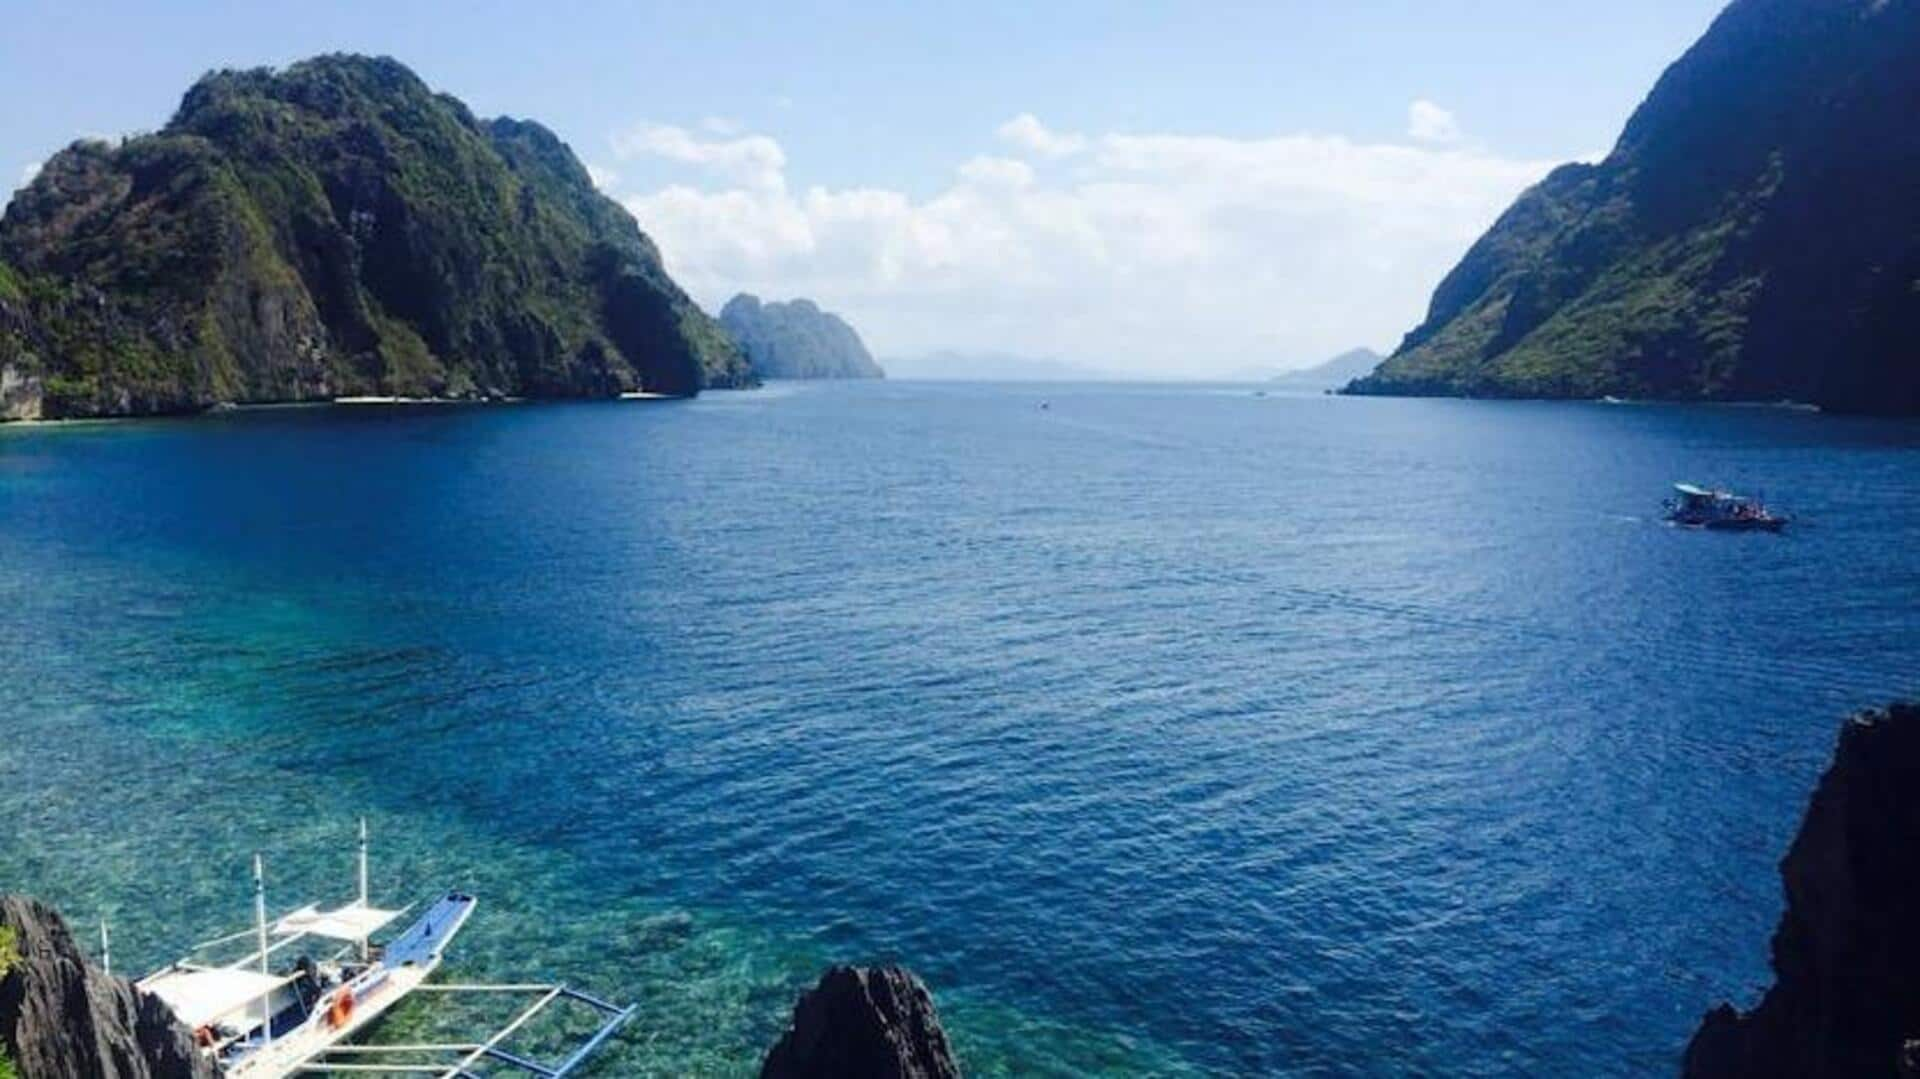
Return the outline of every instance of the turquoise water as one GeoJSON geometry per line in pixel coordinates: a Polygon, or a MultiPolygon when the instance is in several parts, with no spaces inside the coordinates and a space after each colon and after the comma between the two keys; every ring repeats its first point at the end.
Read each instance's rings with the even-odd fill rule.
{"type": "Polygon", "coordinates": [[[267,850],[272,893],[285,902],[345,893],[355,815],[374,822],[376,892],[398,900],[469,887],[483,902],[452,963],[459,977],[559,976],[643,1008],[600,1074],[749,1074],[803,986],[829,961],[902,960],[928,978],[970,1071],[979,1074],[1632,1074],[1669,1069],[1701,1009],[1763,985],[1780,856],[1845,711],[1920,688],[1920,425],[1777,410],[1268,397],[1229,387],[902,384],[787,386],[672,403],[270,410],[170,421],[0,429],[0,650],[9,688],[0,758],[0,885],[46,896],[80,921],[111,917],[119,968],[147,966],[248,918],[247,854],[267,850]],[[1805,522],[1782,537],[1676,532],[1655,520],[1668,481],[1684,478],[1761,488],[1805,522]]]}

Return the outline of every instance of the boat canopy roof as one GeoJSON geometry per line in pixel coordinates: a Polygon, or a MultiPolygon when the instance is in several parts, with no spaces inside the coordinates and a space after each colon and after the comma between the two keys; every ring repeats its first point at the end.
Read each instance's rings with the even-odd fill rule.
{"type": "Polygon", "coordinates": [[[197,1028],[249,1008],[258,1011],[262,998],[292,980],[292,976],[278,976],[237,968],[175,968],[156,975],[142,982],[140,988],[160,998],[187,1027],[197,1028]]]}
{"type": "Polygon", "coordinates": [[[356,901],[333,911],[320,911],[316,905],[309,905],[286,915],[275,923],[272,931],[277,936],[311,935],[352,942],[363,941],[397,917],[402,911],[377,908],[356,901]]]}
{"type": "Polygon", "coordinates": [[[1716,492],[1687,483],[1675,483],[1673,486],[1674,490],[1684,495],[1695,497],[1713,497],[1716,492]]]}

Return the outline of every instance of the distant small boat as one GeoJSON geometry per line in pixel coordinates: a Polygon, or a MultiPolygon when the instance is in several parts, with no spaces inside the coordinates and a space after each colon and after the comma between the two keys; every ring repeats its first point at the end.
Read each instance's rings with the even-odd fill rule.
{"type": "Polygon", "coordinates": [[[449,1079],[474,1075],[483,1062],[494,1075],[507,1068],[550,1079],[571,1073],[634,1014],[634,1006],[622,1008],[558,984],[442,985],[429,983],[451,939],[459,932],[477,904],[473,897],[453,891],[436,900],[412,926],[382,945],[369,940],[405,911],[372,907],[368,900],[367,831],[361,822],[356,899],[330,911],[311,903],[269,922],[261,856],[254,858],[255,927],[197,945],[188,956],[136,982],[139,989],[160,999],[192,1033],[196,1049],[224,1079],[280,1079],[291,1075],[349,1071],[424,1073],[449,1079]],[[350,1041],[401,1000],[414,993],[516,994],[536,998],[511,1024],[482,1038],[424,1044],[357,1044],[350,1041]],[[599,1016],[566,1059],[556,1064],[537,1063],[502,1046],[512,1033],[557,1000],[584,1004],[599,1016]],[[202,958],[210,950],[249,940],[255,950],[222,964],[202,958]],[[332,953],[277,961],[274,955],[311,942],[323,942],[332,953]]]}
{"type": "Polygon", "coordinates": [[[1674,487],[1677,497],[1665,500],[1666,520],[1687,527],[1734,531],[1780,531],[1790,519],[1769,510],[1760,498],[1737,495],[1725,490],[1708,489],[1685,483],[1675,483],[1674,487]]]}

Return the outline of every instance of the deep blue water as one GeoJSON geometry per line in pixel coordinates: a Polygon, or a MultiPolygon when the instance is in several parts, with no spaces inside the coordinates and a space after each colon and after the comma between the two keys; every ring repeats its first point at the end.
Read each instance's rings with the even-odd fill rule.
{"type": "Polygon", "coordinates": [[[460,883],[483,898],[456,965],[463,975],[559,974],[644,1007],[604,1074],[749,1073],[796,993],[828,960],[900,959],[927,977],[974,1073],[1639,1074],[1668,1071],[1702,1009],[1764,985],[1780,857],[1844,713],[1920,685],[1920,424],[1759,409],[1254,397],[1246,387],[970,385],[777,385],[679,403],[268,410],[195,419],[0,429],[1,886],[43,894],[83,922],[110,915],[123,969],[246,919],[245,854],[264,846],[277,898],[344,887],[352,817],[373,816],[378,890],[405,899],[460,883]],[[1706,535],[1658,524],[1657,503],[1676,478],[1761,488],[1804,521],[1784,536],[1706,535]]]}

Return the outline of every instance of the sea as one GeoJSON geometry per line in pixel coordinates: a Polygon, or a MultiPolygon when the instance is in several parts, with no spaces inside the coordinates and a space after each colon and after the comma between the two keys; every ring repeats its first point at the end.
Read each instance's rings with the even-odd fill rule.
{"type": "MultiPolygon", "coordinates": [[[[369,820],[375,898],[402,906],[457,888],[480,900],[443,973],[453,980],[562,981],[639,1009],[593,1075],[752,1075],[802,992],[830,963],[903,963],[925,979],[968,1075],[1638,1075],[1671,1073],[1700,1014],[1721,999],[1750,1005],[1768,982],[1767,942],[1782,905],[1777,866],[1847,714],[1920,690],[1920,423],[1776,408],[1368,399],[1270,393],[1237,384],[791,383],[679,401],[271,408],[171,419],[0,427],[0,886],[53,902],[91,951],[107,921],[115,971],[138,974],[251,919],[250,857],[261,851],[274,910],[351,896],[355,822],[369,820]],[[1660,519],[1675,480],[1760,492],[1795,522],[1781,535],[1690,532],[1660,519]]],[[[380,1035],[401,1039],[447,1018],[410,1004],[380,1035]]],[[[528,1052],[555,1054],[562,1033],[530,1031],[528,1052]]]]}

